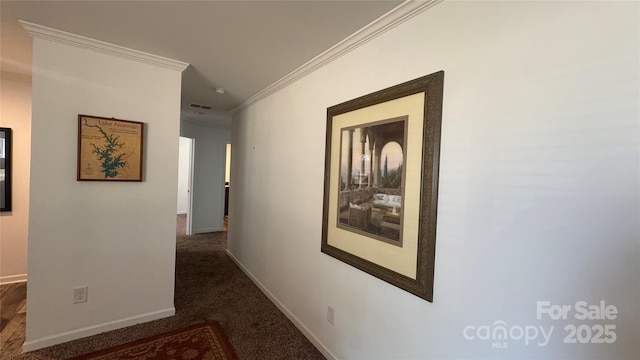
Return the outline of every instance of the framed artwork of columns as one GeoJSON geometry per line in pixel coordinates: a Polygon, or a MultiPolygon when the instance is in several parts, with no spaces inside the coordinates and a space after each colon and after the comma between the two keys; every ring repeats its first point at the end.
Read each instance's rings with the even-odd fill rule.
{"type": "Polygon", "coordinates": [[[329,107],[327,113],[323,226],[321,251],[428,301],[433,301],[433,295],[438,178],[444,71],[435,73],[329,107]]]}

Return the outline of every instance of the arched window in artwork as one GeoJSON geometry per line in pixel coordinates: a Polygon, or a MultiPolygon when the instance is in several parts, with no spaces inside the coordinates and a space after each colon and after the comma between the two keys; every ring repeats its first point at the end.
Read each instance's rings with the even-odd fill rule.
{"type": "Polygon", "coordinates": [[[402,185],[403,174],[404,156],[402,148],[398,142],[392,141],[384,145],[381,152],[380,186],[384,188],[401,189],[402,185]]]}

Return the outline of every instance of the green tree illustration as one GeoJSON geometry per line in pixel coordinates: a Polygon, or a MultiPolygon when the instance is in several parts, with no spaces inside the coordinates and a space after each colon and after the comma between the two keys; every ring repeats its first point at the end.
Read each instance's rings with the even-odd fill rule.
{"type": "Polygon", "coordinates": [[[105,178],[112,178],[118,175],[117,169],[125,166],[127,162],[122,159],[127,154],[123,152],[116,155],[114,154],[121,149],[124,144],[125,143],[119,142],[119,136],[108,135],[99,125],[89,125],[86,119],[84,119],[84,126],[97,128],[104,138],[106,143],[104,147],[98,146],[93,143],[90,143],[93,148],[93,152],[97,155],[98,159],[101,163],[101,170],[104,174],[105,178]]]}
{"type": "Polygon", "coordinates": [[[388,173],[388,157],[386,154],[385,157],[384,164],[383,177],[387,177],[388,173]]]}
{"type": "Polygon", "coordinates": [[[388,170],[387,175],[382,178],[382,184],[384,188],[390,188],[399,189],[402,184],[402,174],[403,164],[401,163],[397,169],[388,170]]]}

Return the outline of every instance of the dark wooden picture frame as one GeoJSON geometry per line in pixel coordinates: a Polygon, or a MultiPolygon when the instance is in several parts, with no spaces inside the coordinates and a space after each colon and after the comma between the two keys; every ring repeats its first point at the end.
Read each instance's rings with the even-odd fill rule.
{"type": "Polygon", "coordinates": [[[85,115],[78,115],[77,181],[126,181],[141,182],[143,171],[143,157],[144,123],[133,121],[85,115]]]}
{"type": "Polygon", "coordinates": [[[1,127],[0,130],[0,212],[8,212],[12,211],[12,129],[1,127]]]}
{"type": "Polygon", "coordinates": [[[323,222],[321,251],[329,255],[428,301],[433,301],[438,183],[444,71],[434,73],[327,108],[327,115],[323,222]],[[400,165],[395,169],[394,176],[402,179],[384,182],[387,175],[386,157],[384,172],[381,168],[384,147],[395,141],[402,148],[400,165]],[[398,131],[380,128],[378,124],[385,124],[400,118],[407,119],[403,135],[398,131]],[[385,194],[395,194],[393,215],[381,202],[385,194]],[[344,134],[360,130],[356,150],[361,154],[352,154],[354,149],[352,135],[345,141],[344,134]],[[393,223],[400,229],[398,242],[394,244],[395,236],[379,236],[384,232],[394,228],[393,223]],[[360,160],[357,165],[353,165],[353,159],[360,160]]]}

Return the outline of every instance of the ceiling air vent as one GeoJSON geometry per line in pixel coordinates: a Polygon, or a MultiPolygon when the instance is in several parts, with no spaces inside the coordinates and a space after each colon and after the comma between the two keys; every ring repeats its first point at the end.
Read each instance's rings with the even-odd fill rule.
{"type": "Polygon", "coordinates": [[[193,104],[188,105],[193,108],[198,108],[207,110],[211,110],[212,108],[212,106],[203,105],[191,103],[193,104]]]}

